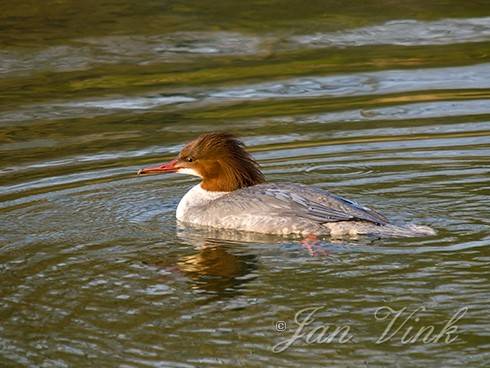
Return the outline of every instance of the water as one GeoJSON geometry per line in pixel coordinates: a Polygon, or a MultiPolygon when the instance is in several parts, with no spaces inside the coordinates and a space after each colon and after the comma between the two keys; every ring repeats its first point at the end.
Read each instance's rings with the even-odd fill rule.
{"type": "Polygon", "coordinates": [[[277,366],[342,367],[485,367],[490,359],[489,278],[490,157],[490,5],[477,0],[460,5],[446,1],[374,2],[343,4],[334,1],[218,3],[205,1],[31,2],[3,4],[0,20],[0,367],[67,367],[87,365],[129,367],[277,366]],[[321,242],[319,255],[311,256],[297,240],[176,227],[174,208],[195,179],[178,175],[135,177],[136,169],[171,159],[188,139],[212,130],[230,130],[241,137],[262,165],[268,180],[301,182],[325,188],[375,208],[396,221],[430,225],[439,232],[436,236],[412,239],[367,239],[321,242]],[[408,344],[403,336],[434,325],[434,336],[457,313],[457,331],[425,344],[421,337],[408,344]],[[295,313],[308,307],[320,307],[300,338],[283,351],[277,349],[295,334],[295,313]],[[318,343],[321,326],[349,326],[350,340],[318,343]],[[388,310],[404,312],[396,324],[409,320],[392,338],[379,342],[389,321],[388,310]]]}

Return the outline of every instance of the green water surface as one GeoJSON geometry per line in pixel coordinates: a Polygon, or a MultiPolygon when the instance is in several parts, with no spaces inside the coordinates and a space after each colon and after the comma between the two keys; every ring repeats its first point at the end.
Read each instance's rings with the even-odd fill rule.
{"type": "Polygon", "coordinates": [[[489,367],[490,358],[490,226],[490,2],[481,0],[389,1],[167,1],[145,0],[34,1],[0,2],[0,367],[489,367]],[[338,239],[319,243],[320,253],[313,257],[298,240],[182,227],[176,224],[175,209],[181,197],[195,182],[195,178],[173,174],[136,178],[136,169],[171,159],[187,141],[206,131],[228,130],[242,138],[261,165],[268,181],[290,181],[319,186],[376,209],[394,221],[427,225],[437,230],[437,236],[397,239],[338,239]],[[336,331],[349,331],[344,339],[336,331]]]}

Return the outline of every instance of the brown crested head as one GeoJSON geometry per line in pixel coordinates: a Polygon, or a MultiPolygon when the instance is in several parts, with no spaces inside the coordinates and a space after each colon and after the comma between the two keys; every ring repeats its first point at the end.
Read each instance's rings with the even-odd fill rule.
{"type": "Polygon", "coordinates": [[[263,183],[265,180],[259,168],[258,164],[245,149],[243,143],[230,133],[207,133],[200,136],[186,145],[181,151],[176,159],[167,164],[162,165],[156,168],[143,169],[139,171],[139,174],[167,171],[185,173],[198,176],[202,178],[201,187],[206,190],[213,191],[233,191],[241,188],[263,183]]]}

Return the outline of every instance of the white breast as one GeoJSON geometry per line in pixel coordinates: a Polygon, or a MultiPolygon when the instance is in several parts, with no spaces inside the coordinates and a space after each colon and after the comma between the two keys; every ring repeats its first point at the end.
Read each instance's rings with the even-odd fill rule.
{"type": "Polygon", "coordinates": [[[201,206],[224,195],[229,192],[216,192],[208,191],[202,188],[200,184],[198,184],[190,189],[183,197],[179,203],[176,212],[176,217],[179,221],[190,222],[195,222],[193,221],[189,221],[189,217],[192,217],[192,208],[195,206],[201,206]]]}

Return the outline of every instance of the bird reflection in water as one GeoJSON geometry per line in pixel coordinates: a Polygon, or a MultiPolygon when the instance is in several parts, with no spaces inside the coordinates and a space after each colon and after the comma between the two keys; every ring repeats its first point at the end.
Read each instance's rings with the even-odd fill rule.
{"type": "Polygon", "coordinates": [[[265,244],[278,243],[277,237],[258,234],[198,228],[186,225],[179,224],[177,231],[177,237],[182,243],[192,245],[194,250],[192,254],[182,255],[170,265],[168,260],[163,260],[156,262],[151,262],[153,266],[163,267],[178,274],[185,276],[186,281],[190,283],[193,290],[200,292],[232,296],[238,294],[243,289],[244,285],[257,277],[256,272],[259,260],[256,244],[265,244]]]}
{"type": "Polygon", "coordinates": [[[228,245],[222,244],[217,244],[213,241],[198,249],[195,254],[184,256],[179,259],[177,263],[177,268],[181,273],[185,274],[192,283],[192,287],[197,290],[223,294],[233,294],[240,290],[245,283],[255,278],[254,272],[257,268],[257,256],[249,254],[245,255],[233,254],[228,245]]]}
{"type": "Polygon", "coordinates": [[[311,256],[329,257],[330,252],[322,248],[323,243],[317,238],[303,240],[299,239],[286,239],[271,235],[220,229],[205,229],[179,224],[177,231],[177,237],[182,243],[192,245],[195,253],[180,256],[177,260],[170,261],[169,259],[150,262],[153,266],[166,269],[174,274],[185,276],[187,282],[191,282],[191,288],[198,292],[232,296],[237,294],[243,289],[244,285],[257,277],[256,271],[258,267],[259,257],[263,253],[274,252],[270,246],[265,249],[261,245],[266,244],[289,245],[296,249],[303,248],[311,256]]]}

